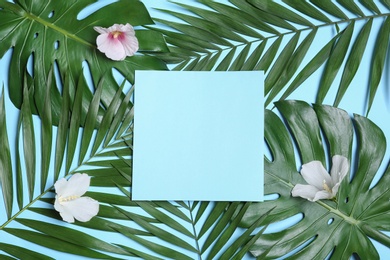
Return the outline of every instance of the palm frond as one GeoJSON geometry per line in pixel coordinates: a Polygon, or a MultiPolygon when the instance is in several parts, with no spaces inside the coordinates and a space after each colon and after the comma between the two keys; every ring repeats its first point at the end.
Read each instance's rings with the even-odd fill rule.
{"type": "Polygon", "coordinates": [[[168,30],[155,26],[148,27],[164,34],[175,59],[164,59],[169,63],[178,63],[172,70],[264,70],[266,77],[265,82],[266,106],[277,99],[283,100],[306,81],[312,74],[318,71],[322,74],[317,93],[316,103],[323,103],[331,86],[337,85],[338,92],[334,100],[335,107],[339,105],[361,65],[363,55],[367,55],[368,41],[375,42],[375,54],[371,56],[371,70],[362,71],[370,81],[366,85],[369,90],[369,97],[367,101],[367,113],[369,112],[375,97],[383,72],[388,50],[388,29],[389,5],[382,1],[382,5],[377,5],[372,1],[362,1],[358,3],[351,1],[323,2],[314,0],[309,2],[285,1],[281,3],[270,1],[247,0],[243,1],[230,0],[228,4],[214,1],[200,1],[200,7],[174,2],[188,13],[181,13],[159,8],[159,11],[172,16],[174,21],[157,18],[153,20],[172,29],[168,30]],[[373,22],[380,24],[380,31],[371,29],[373,22]],[[343,75],[339,83],[335,77],[339,74],[343,75]],[[326,36],[333,30],[333,37],[326,36]],[[319,52],[314,46],[322,46],[319,52]],[[211,64],[212,57],[218,57],[211,64]]]}
{"type": "MultiPolygon", "coordinates": [[[[19,134],[16,139],[18,147],[23,143],[17,155],[19,163],[16,171],[9,162],[8,153],[1,154],[2,167],[8,170],[1,179],[7,211],[1,217],[6,220],[0,227],[1,236],[14,236],[40,246],[59,252],[96,258],[140,257],[147,258],[165,257],[187,259],[204,256],[211,258],[221,255],[232,257],[237,254],[246,254],[241,247],[249,247],[256,241],[250,238],[250,233],[264,220],[267,213],[262,216],[247,230],[238,226],[251,203],[227,202],[137,202],[131,200],[131,180],[132,130],[133,112],[132,103],[133,87],[123,96],[124,83],[119,87],[110,104],[104,111],[98,128],[95,119],[100,103],[102,89],[108,84],[104,77],[99,81],[87,111],[85,122],[81,127],[82,88],[77,85],[85,83],[81,78],[76,85],[69,75],[64,82],[74,85],[77,90],[72,103],[69,93],[63,93],[66,101],[62,103],[59,127],[52,127],[50,115],[50,87],[48,87],[45,102],[47,115],[41,114],[39,118],[33,116],[29,105],[31,92],[25,84],[25,101],[19,114],[19,134]],[[53,184],[57,178],[78,172],[84,172],[91,176],[92,191],[85,193],[100,202],[99,214],[87,223],[77,222],[73,225],[65,224],[53,207],[54,197],[53,184]],[[7,185],[14,186],[17,180],[19,187],[29,187],[29,196],[21,193],[14,197],[12,190],[6,190],[7,185]],[[116,243],[101,239],[100,232],[110,232],[112,237],[123,236],[129,238],[116,243]],[[46,156],[46,171],[36,171],[42,156],[46,156]],[[40,143],[28,142],[30,136],[33,140],[39,136],[40,143]],[[41,127],[40,136],[33,131],[37,125],[41,127]],[[28,169],[34,173],[25,177],[28,169]],[[18,201],[19,209],[12,206],[18,201]],[[240,235],[237,241],[232,235],[240,235]],[[144,250],[133,249],[141,246],[144,250]],[[234,247],[226,248],[231,243],[234,247]],[[54,154],[50,154],[52,146],[54,154]]],[[[15,257],[30,253],[22,249],[16,253],[17,245],[0,244],[1,251],[15,257]]],[[[50,73],[46,79],[49,86],[55,87],[54,75],[50,73]]],[[[4,106],[0,102],[0,120],[7,120],[4,106]]],[[[70,91],[71,87],[64,86],[63,91],[70,91]]],[[[59,253],[47,254],[55,258],[59,253]]],[[[2,142],[10,142],[5,137],[2,142]]]]}

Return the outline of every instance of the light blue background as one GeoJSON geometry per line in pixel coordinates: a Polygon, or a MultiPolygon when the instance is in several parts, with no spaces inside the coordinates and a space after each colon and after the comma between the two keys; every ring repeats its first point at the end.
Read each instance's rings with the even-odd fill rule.
{"type": "Polygon", "coordinates": [[[263,155],[264,107],[263,103],[264,83],[263,72],[257,71],[227,72],[158,71],[136,71],[135,81],[133,171],[132,200],[181,200],[226,201],[261,201],[263,196],[263,155]]]}
{"type": "MultiPolygon", "coordinates": [[[[356,113],[364,116],[367,97],[367,86],[368,80],[367,73],[370,69],[370,59],[373,49],[374,42],[371,41],[363,57],[363,60],[356,77],[352,83],[339,107],[349,112],[351,116],[356,113]]],[[[390,136],[390,123],[389,116],[390,112],[389,91],[389,83],[388,62],[386,62],[385,74],[382,79],[375,101],[368,117],[382,129],[389,141],[390,136]]],[[[321,71],[315,73],[306,81],[301,85],[299,89],[290,96],[289,99],[295,99],[304,100],[312,104],[315,100],[315,96],[321,77],[321,71]]],[[[44,253],[50,254],[58,259],[67,259],[66,256],[48,249],[37,246],[10,235],[0,236],[0,242],[12,243],[44,253]]],[[[335,28],[320,28],[312,47],[302,64],[306,64],[319,50],[324,44],[324,40],[335,35],[335,28]]],[[[8,90],[5,86],[8,131],[10,140],[14,140],[16,133],[16,121],[18,117],[18,112],[13,106],[8,97],[8,90]]],[[[174,18],[162,14],[152,8],[167,8],[171,10],[184,10],[166,1],[142,0],[149,9],[153,17],[162,17],[174,20],[174,18]]],[[[298,214],[288,219],[271,225],[266,230],[267,233],[277,232],[284,229],[289,226],[299,222],[303,218],[302,214],[298,214]]],[[[8,62],[10,57],[11,51],[0,60],[0,82],[6,85],[7,81],[8,62]]],[[[339,72],[324,102],[326,104],[332,105],[341,77],[341,72],[339,72]]],[[[387,259],[390,253],[390,249],[374,241],[372,241],[379,251],[382,259],[387,259]]],[[[98,233],[99,235],[109,242],[119,243],[123,242],[123,237],[98,233]]],[[[382,166],[378,173],[377,181],[383,172],[390,158],[389,150],[388,148],[382,166]]],[[[40,215],[25,211],[19,217],[42,219],[45,218],[40,215]]],[[[100,6],[114,1],[112,0],[99,0],[95,6],[96,9],[100,6]]],[[[379,28],[378,20],[374,20],[372,32],[375,35],[379,28]]],[[[197,5],[196,0],[186,0],[181,2],[193,5],[197,5]]],[[[288,35],[283,38],[283,45],[290,39],[288,35]]],[[[36,136],[39,137],[39,124],[36,124],[36,136]]],[[[22,227],[17,223],[12,223],[9,227],[22,227]]],[[[299,170],[301,164],[297,156],[297,170],[299,170]]],[[[362,22],[356,22],[356,28],[361,28],[362,22]]],[[[54,223],[60,225],[70,225],[60,221],[54,223]]],[[[272,196],[265,196],[265,200],[272,199],[272,196]]],[[[0,200],[0,208],[3,208],[3,202],[0,200]]],[[[80,257],[72,257],[72,259],[83,259],[80,257]]],[[[270,109],[274,106],[272,104],[266,108],[270,109]]],[[[247,255],[245,259],[254,259],[247,255]]],[[[354,37],[356,37],[358,30],[355,30],[354,37]]],[[[129,244],[128,246],[138,247],[138,246],[129,244]]],[[[345,24],[339,25],[343,29],[345,24]]],[[[273,42],[271,40],[266,47],[273,42]]],[[[302,37],[306,34],[303,31],[302,37]]],[[[4,223],[2,218],[0,223],[4,223]]],[[[228,2],[223,0],[219,2],[228,2]]],[[[379,0],[374,2],[378,4],[379,0]]],[[[354,161],[350,164],[354,165],[354,161]]]]}

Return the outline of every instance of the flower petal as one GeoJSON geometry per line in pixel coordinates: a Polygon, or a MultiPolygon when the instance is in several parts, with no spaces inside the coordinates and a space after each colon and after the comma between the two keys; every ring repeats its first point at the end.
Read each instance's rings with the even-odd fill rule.
{"type": "Polygon", "coordinates": [[[68,183],[68,181],[64,178],[57,180],[54,185],[55,189],[55,192],[58,194],[64,194],[67,189],[68,183]]]}
{"type": "Polygon", "coordinates": [[[107,33],[110,31],[106,28],[105,28],[98,26],[94,26],[93,29],[99,33],[102,34],[107,33]]]}
{"type": "Polygon", "coordinates": [[[122,42],[123,47],[127,56],[133,56],[138,50],[139,46],[137,38],[133,36],[134,37],[126,37],[122,42]]]}
{"type": "Polygon", "coordinates": [[[85,222],[89,221],[92,217],[96,216],[99,210],[99,202],[89,197],[82,197],[77,199],[65,202],[62,203],[62,211],[60,211],[60,214],[64,221],[66,221],[70,223],[74,222],[74,218],[78,220],[78,221],[85,222]]]}
{"type": "Polygon", "coordinates": [[[316,193],[320,192],[318,191],[320,190],[311,185],[308,185],[296,184],[292,190],[291,194],[292,194],[293,197],[301,197],[309,200],[312,201],[314,200],[316,193]]]}
{"type": "Polygon", "coordinates": [[[334,197],[336,196],[339,189],[340,183],[336,183],[334,187],[332,189],[332,193],[334,197]]]}
{"type": "Polygon", "coordinates": [[[312,161],[310,162],[302,165],[301,174],[302,176],[308,184],[315,186],[318,190],[324,190],[323,186],[324,182],[325,181],[327,185],[331,187],[332,181],[330,176],[320,161],[312,161]]]}
{"type": "Polygon", "coordinates": [[[97,44],[99,51],[103,52],[109,58],[113,60],[122,60],[126,57],[126,53],[124,47],[120,41],[111,37],[107,34],[102,34],[97,37],[97,44]]]}
{"type": "Polygon", "coordinates": [[[347,158],[343,156],[339,155],[334,155],[332,158],[331,178],[332,178],[333,185],[335,185],[338,183],[340,183],[347,174],[349,170],[349,163],[347,158]]]}
{"type": "Polygon", "coordinates": [[[128,36],[135,36],[135,31],[133,27],[128,23],[126,25],[122,25],[121,30],[122,31],[128,36]]]}
{"type": "Polygon", "coordinates": [[[68,181],[64,178],[57,181],[54,186],[57,194],[60,197],[78,196],[82,196],[88,189],[90,184],[90,178],[87,174],[83,174],[77,173],[70,177],[68,181]]]}
{"type": "Polygon", "coordinates": [[[315,195],[313,201],[314,202],[321,199],[332,199],[334,197],[333,194],[332,194],[325,190],[320,190],[322,191],[318,191],[315,195]]]}

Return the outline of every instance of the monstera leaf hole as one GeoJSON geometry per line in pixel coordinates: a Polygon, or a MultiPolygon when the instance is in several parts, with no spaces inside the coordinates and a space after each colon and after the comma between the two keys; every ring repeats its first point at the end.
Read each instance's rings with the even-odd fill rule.
{"type": "Polygon", "coordinates": [[[33,68],[34,60],[34,52],[32,52],[27,60],[26,70],[29,75],[33,78],[34,76],[34,66],[33,68]]]}
{"type": "Polygon", "coordinates": [[[264,141],[263,150],[265,158],[272,162],[274,160],[273,155],[270,149],[270,147],[267,141],[265,139],[264,141]]]}
{"type": "Polygon", "coordinates": [[[54,49],[57,50],[58,50],[58,49],[60,45],[60,44],[59,40],[58,40],[54,42],[54,49]]]}
{"type": "Polygon", "coordinates": [[[301,221],[303,220],[304,216],[304,214],[302,213],[298,213],[283,220],[275,222],[269,225],[264,232],[264,234],[270,234],[280,232],[291,227],[296,225],[301,221]]]}
{"type": "Polygon", "coordinates": [[[54,10],[50,12],[48,16],[48,18],[53,18],[54,14],[55,14],[54,10]]]}

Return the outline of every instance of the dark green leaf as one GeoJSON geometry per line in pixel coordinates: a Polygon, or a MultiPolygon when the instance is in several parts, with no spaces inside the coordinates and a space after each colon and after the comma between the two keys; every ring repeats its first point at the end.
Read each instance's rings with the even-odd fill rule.
{"type": "Polygon", "coordinates": [[[373,0],[360,0],[359,2],[365,7],[375,13],[380,14],[381,12],[376,5],[373,0]]]}
{"type": "Polygon", "coordinates": [[[80,86],[83,81],[83,78],[80,78],[79,81],[78,86],[73,103],[69,129],[69,134],[68,139],[67,148],[66,167],[65,172],[69,172],[72,162],[73,161],[77,143],[81,118],[82,100],[83,92],[83,88],[81,87],[80,86]]]}
{"type": "Polygon", "coordinates": [[[373,102],[378,86],[382,76],[383,70],[384,65],[389,42],[390,26],[390,18],[387,17],[380,30],[376,39],[374,52],[371,63],[371,75],[369,85],[369,94],[367,114],[369,112],[373,102]]]}
{"type": "Polygon", "coordinates": [[[76,255],[83,256],[100,259],[119,259],[95,251],[84,247],[49,236],[39,233],[33,231],[20,229],[10,228],[5,228],[4,231],[18,237],[37,244],[49,248],[62,252],[69,253],[76,255]]]}
{"type": "Polygon", "coordinates": [[[36,168],[36,151],[34,129],[34,124],[33,124],[31,108],[30,103],[30,92],[27,86],[27,83],[25,79],[23,94],[23,103],[21,107],[21,115],[22,119],[21,120],[23,138],[22,136],[23,143],[24,157],[26,167],[26,171],[29,194],[30,201],[32,200],[34,193],[35,182],[36,168]]]}
{"type": "Polygon", "coordinates": [[[354,0],[337,0],[337,2],[343,6],[345,8],[351,12],[357,15],[361,16],[365,16],[365,15],[362,11],[358,6],[354,0]]]}
{"type": "MultiPolygon", "coordinates": [[[[196,253],[197,251],[196,249],[187,242],[178,237],[171,233],[148,222],[141,218],[139,218],[132,214],[131,218],[133,221],[152,234],[157,237],[163,240],[164,241],[179,247],[196,253]]],[[[120,211],[123,211],[119,208],[116,208],[120,211]]]]}
{"type": "Polygon", "coordinates": [[[148,203],[144,202],[136,202],[139,206],[140,207],[153,217],[160,221],[160,222],[164,223],[168,226],[188,236],[193,238],[195,236],[190,232],[182,225],[177,221],[166,214],[153,207],[148,203]]]}
{"type": "Polygon", "coordinates": [[[248,0],[248,2],[252,4],[258,8],[270,14],[272,14],[281,18],[295,23],[300,24],[307,26],[313,26],[313,24],[309,21],[304,18],[300,15],[281,5],[275,2],[266,2],[259,0],[248,0]]]}
{"type": "MultiPolygon", "coordinates": [[[[329,54],[330,54],[333,46],[338,36],[334,38],[323,47],[316,55],[301,71],[294,79],[292,83],[289,86],[284,92],[280,100],[284,100],[286,98],[296,89],[307,79],[329,58],[329,54]]],[[[268,103],[265,104],[268,105],[268,103]]]]}
{"type": "MultiPolygon", "coordinates": [[[[8,50],[12,48],[13,53],[10,65],[9,76],[13,80],[9,82],[10,98],[17,107],[21,107],[23,99],[23,78],[19,76],[24,72],[29,57],[33,55],[32,65],[34,73],[34,94],[33,113],[43,110],[43,103],[40,99],[45,96],[47,76],[51,66],[56,60],[60,78],[64,78],[69,72],[75,80],[82,76],[84,60],[88,63],[94,82],[98,81],[103,74],[115,67],[131,82],[134,83],[134,71],[138,69],[166,69],[165,63],[154,57],[143,55],[136,55],[119,62],[110,60],[97,50],[95,43],[98,33],[93,30],[94,26],[110,27],[115,23],[122,24],[130,23],[134,26],[153,24],[147,10],[141,1],[135,0],[117,1],[100,9],[83,19],[77,19],[78,13],[91,3],[89,0],[71,0],[66,2],[56,3],[52,2],[46,3],[41,2],[32,4],[26,4],[22,1],[14,3],[8,3],[6,9],[0,9],[0,39],[2,43],[0,49],[0,58],[8,50]]],[[[150,34],[140,31],[140,50],[151,51],[166,51],[165,42],[155,32],[150,34]],[[144,42],[154,35],[155,41],[144,42]]],[[[104,106],[108,106],[117,90],[117,85],[114,78],[111,76],[106,78],[107,86],[102,92],[102,97],[101,101],[104,106]]],[[[61,110],[62,98],[57,88],[51,89],[53,123],[57,125],[61,110]]],[[[89,105],[91,94],[89,88],[84,86],[82,91],[86,93],[83,104],[89,105]]],[[[84,117],[87,110],[83,110],[84,117]]]]}
{"type": "Polygon", "coordinates": [[[323,22],[327,23],[331,23],[332,21],[326,16],[325,15],[310,4],[305,1],[296,1],[288,0],[282,0],[294,9],[299,11],[311,17],[323,22]]]}
{"type": "MultiPolygon", "coordinates": [[[[39,253],[33,251],[26,248],[20,247],[15,245],[3,243],[0,243],[0,250],[5,252],[19,259],[23,259],[40,260],[46,260],[55,259],[39,253]]],[[[0,257],[3,259],[4,255],[0,257]]]]}
{"type": "MultiPolygon", "coordinates": [[[[355,254],[362,259],[373,257],[377,260],[378,254],[368,237],[369,236],[389,247],[390,239],[386,236],[381,235],[380,230],[389,230],[390,226],[386,220],[389,213],[387,202],[390,197],[390,193],[386,185],[378,184],[370,189],[370,187],[385,154],[385,138],[383,132],[369,120],[361,116],[354,115],[354,125],[346,112],[333,107],[316,105],[312,112],[309,105],[298,101],[284,101],[276,104],[281,114],[286,120],[286,127],[273,112],[266,112],[265,137],[272,153],[273,161],[265,160],[265,194],[271,194],[278,193],[279,198],[261,203],[253,203],[248,209],[243,218],[242,224],[248,227],[252,224],[270,208],[275,207],[262,224],[274,223],[301,213],[302,218],[287,229],[261,235],[251,248],[252,255],[264,257],[266,253],[268,258],[278,258],[303,245],[302,249],[294,253],[291,257],[308,259],[325,258],[330,254],[337,259],[346,259],[355,254]],[[320,160],[327,169],[331,169],[322,158],[326,152],[329,159],[335,154],[341,154],[345,156],[351,161],[355,155],[352,151],[353,135],[357,135],[357,146],[356,163],[351,182],[347,176],[342,182],[336,197],[337,202],[326,200],[312,202],[299,198],[291,198],[291,188],[298,183],[305,183],[302,177],[297,173],[292,139],[296,140],[302,164],[312,160],[320,160]],[[303,143],[304,138],[313,139],[312,143],[303,143]],[[323,139],[317,137],[320,128],[323,132],[323,139]],[[321,147],[324,142],[329,146],[326,150],[321,147]]],[[[382,178],[386,180],[390,178],[390,171],[386,170],[382,178]]]]}
{"type": "MultiPolygon", "coordinates": [[[[254,30],[247,26],[242,22],[238,18],[238,20],[231,17],[231,14],[225,15],[221,13],[210,11],[200,8],[195,7],[177,2],[174,2],[178,5],[190,11],[213,24],[217,25],[221,29],[222,27],[224,31],[226,29],[229,31],[235,31],[238,33],[248,36],[261,39],[264,38],[263,36],[254,30]]],[[[226,36],[224,37],[234,40],[238,40],[233,38],[226,36]]],[[[192,24],[194,23],[189,22],[192,24]]],[[[220,33],[222,32],[217,32],[220,33]]]]}
{"type": "Polygon", "coordinates": [[[51,101],[51,90],[53,87],[53,70],[52,67],[49,71],[46,90],[43,101],[44,105],[40,113],[41,121],[41,174],[40,179],[41,177],[41,192],[45,192],[46,186],[49,170],[51,158],[52,138],[52,124],[51,101]]]}
{"type": "Polygon", "coordinates": [[[123,230],[118,230],[118,231],[132,240],[159,254],[166,257],[173,259],[193,260],[192,259],[192,258],[186,255],[175,250],[169,248],[139,237],[132,234],[132,233],[121,231],[123,230]]]}
{"type": "Polygon", "coordinates": [[[332,15],[341,19],[349,19],[341,9],[335,4],[331,1],[314,0],[310,0],[311,4],[312,3],[321,9],[327,12],[332,15]]]}
{"type": "MultiPolygon", "coordinates": [[[[123,82],[121,86],[117,91],[105,113],[100,124],[92,147],[91,154],[94,155],[97,151],[97,150],[100,146],[101,145],[106,134],[111,125],[114,116],[122,100],[121,101],[122,90],[125,82],[123,82]]],[[[95,95],[97,94],[96,92],[95,95]]]]}
{"type": "Polygon", "coordinates": [[[352,21],[342,33],[334,47],[327,62],[325,70],[322,76],[320,87],[318,94],[317,93],[316,103],[322,103],[330,87],[336,76],[336,75],[340,68],[349,47],[349,43],[350,43],[354,27],[354,22],[352,21]]]}
{"type": "Polygon", "coordinates": [[[4,89],[3,87],[0,102],[0,146],[2,150],[0,157],[0,183],[2,191],[3,198],[5,206],[5,210],[7,214],[7,219],[11,218],[12,213],[13,197],[13,188],[12,171],[12,167],[10,149],[7,132],[6,115],[4,99],[4,89]]]}
{"type": "Polygon", "coordinates": [[[67,141],[70,117],[70,92],[69,94],[70,89],[69,85],[73,83],[68,73],[65,78],[65,82],[64,83],[62,96],[63,96],[62,104],[57,133],[56,142],[55,156],[54,169],[54,180],[57,180],[59,176],[65,153],[65,149],[67,141]]]}
{"type": "Polygon", "coordinates": [[[108,252],[125,255],[132,255],[122,249],[118,247],[112,245],[85,233],[62,226],[50,224],[35,220],[18,218],[16,221],[24,225],[34,229],[59,240],[63,241],[86,248],[97,249],[103,251],[108,252]]]}
{"type": "Polygon", "coordinates": [[[347,89],[355,75],[361,62],[362,57],[364,53],[368,40],[370,33],[372,25],[372,18],[364,25],[356,39],[356,40],[351,49],[350,54],[346,62],[342,76],[340,84],[337,95],[335,99],[334,106],[338,106],[347,89]]]}
{"type": "Polygon", "coordinates": [[[265,103],[269,104],[272,99],[276,96],[292,77],[297,70],[305,56],[307,52],[315,37],[317,30],[313,30],[302,42],[294,52],[287,62],[282,71],[279,77],[275,83],[271,86],[272,88],[269,94],[265,103]]]}

